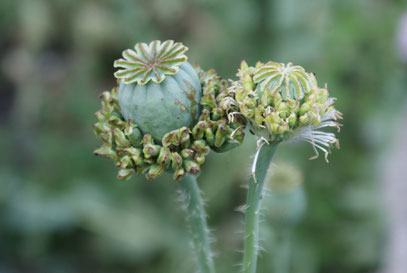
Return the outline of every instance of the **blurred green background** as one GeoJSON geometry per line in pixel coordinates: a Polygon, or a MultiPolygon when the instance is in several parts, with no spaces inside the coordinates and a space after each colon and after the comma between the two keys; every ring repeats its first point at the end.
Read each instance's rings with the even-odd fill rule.
{"type": "MultiPolygon", "coordinates": [[[[289,162],[302,172],[308,201],[308,211],[294,233],[292,273],[353,273],[378,272],[386,266],[389,223],[387,208],[383,204],[382,164],[400,125],[402,109],[406,103],[406,66],[397,50],[397,26],[407,6],[405,1],[377,0],[284,0],[223,0],[133,0],[1,0],[0,7],[0,273],[47,272],[186,273],[195,272],[186,226],[177,193],[178,187],[168,174],[150,183],[140,176],[124,183],[115,179],[116,170],[111,161],[93,156],[92,152],[100,144],[93,134],[94,113],[100,106],[98,94],[115,86],[113,63],[124,49],[132,47],[136,42],[171,39],[182,42],[189,47],[189,60],[199,63],[203,69],[215,68],[224,78],[233,78],[242,59],[253,65],[257,61],[294,62],[315,73],[321,85],[327,81],[331,96],[338,98],[336,106],[345,115],[340,136],[341,150],[334,150],[327,165],[322,157],[311,162],[312,148],[306,144],[284,145],[279,148],[276,162],[289,162]]],[[[218,239],[212,244],[217,253],[216,262],[220,273],[238,272],[242,246],[241,236],[243,215],[236,210],[245,200],[245,189],[240,187],[248,182],[250,165],[256,147],[254,138],[248,136],[244,145],[226,154],[210,154],[198,180],[206,199],[210,226],[218,239]]],[[[260,259],[259,272],[270,272],[269,243],[266,236],[261,244],[266,250],[260,259]]],[[[270,228],[265,220],[263,230],[270,228]]]]}

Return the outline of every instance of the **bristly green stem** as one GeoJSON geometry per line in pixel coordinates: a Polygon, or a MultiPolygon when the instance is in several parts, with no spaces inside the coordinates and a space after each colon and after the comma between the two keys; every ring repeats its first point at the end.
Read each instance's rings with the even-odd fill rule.
{"type": "Polygon", "coordinates": [[[245,211],[245,228],[243,265],[242,272],[245,273],[256,273],[258,251],[259,227],[260,213],[261,201],[263,197],[263,191],[264,181],[267,175],[268,170],[277,147],[277,144],[268,144],[264,143],[260,148],[255,165],[255,180],[252,178],[249,183],[245,211]]]}
{"type": "Polygon", "coordinates": [[[203,202],[199,188],[195,176],[188,175],[179,181],[181,187],[187,215],[187,219],[190,226],[193,244],[197,259],[199,270],[200,273],[215,273],[215,268],[213,260],[213,255],[211,251],[209,230],[207,226],[206,215],[203,202]]]}

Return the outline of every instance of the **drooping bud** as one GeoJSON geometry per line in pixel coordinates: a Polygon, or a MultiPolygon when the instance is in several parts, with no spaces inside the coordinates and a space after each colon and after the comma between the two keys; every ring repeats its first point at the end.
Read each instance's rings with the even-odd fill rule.
{"type": "Polygon", "coordinates": [[[198,153],[203,154],[208,154],[210,150],[209,146],[206,145],[204,141],[200,140],[195,140],[197,141],[194,141],[191,147],[192,147],[192,149],[198,153]]]}
{"type": "Polygon", "coordinates": [[[178,169],[174,172],[173,179],[177,181],[184,177],[186,174],[186,173],[185,169],[181,168],[179,169],[178,169]]]}
{"type": "Polygon", "coordinates": [[[194,158],[194,154],[195,154],[194,150],[190,149],[183,149],[181,152],[181,154],[182,158],[186,159],[190,159],[194,158]]]}
{"type": "Polygon", "coordinates": [[[144,144],[143,152],[145,156],[146,160],[147,159],[157,156],[160,152],[161,148],[159,145],[147,144],[145,146],[144,144]]]}
{"type": "Polygon", "coordinates": [[[176,152],[172,152],[171,155],[172,168],[175,170],[179,169],[182,165],[183,161],[181,156],[180,154],[176,152]]]}
{"type": "Polygon", "coordinates": [[[186,172],[192,175],[195,175],[199,173],[200,172],[200,168],[198,163],[197,163],[192,160],[185,160],[184,163],[184,165],[186,172]]]}
{"type": "Polygon", "coordinates": [[[157,163],[161,165],[164,165],[170,162],[170,155],[171,157],[170,151],[168,147],[162,147],[160,150],[160,151],[159,155],[157,159],[157,163]]]}
{"type": "Polygon", "coordinates": [[[115,141],[118,147],[121,148],[129,147],[131,144],[129,140],[127,140],[127,139],[123,132],[117,128],[115,128],[113,129],[113,133],[115,140],[115,141]]]}
{"type": "Polygon", "coordinates": [[[109,158],[115,160],[116,158],[116,153],[110,146],[103,144],[101,147],[94,151],[94,153],[95,155],[104,157],[109,158]]]}
{"type": "Polygon", "coordinates": [[[164,166],[156,164],[155,164],[151,166],[150,167],[146,175],[146,177],[148,180],[152,180],[163,173],[165,169],[164,170],[164,166]]]}
{"type": "Polygon", "coordinates": [[[120,180],[126,180],[130,178],[135,172],[135,170],[131,168],[129,169],[120,169],[118,173],[117,178],[120,180]]]}
{"type": "Polygon", "coordinates": [[[143,165],[144,161],[142,155],[142,151],[140,149],[133,147],[130,147],[123,149],[123,152],[128,153],[126,154],[130,155],[133,160],[135,164],[136,165],[140,166],[143,165]]]}

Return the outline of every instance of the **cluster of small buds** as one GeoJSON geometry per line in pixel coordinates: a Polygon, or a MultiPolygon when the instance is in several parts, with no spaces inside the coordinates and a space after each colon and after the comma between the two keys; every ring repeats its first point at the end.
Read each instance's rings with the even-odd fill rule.
{"type": "MultiPolygon", "coordinates": [[[[267,142],[282,142],[290,139],[298,128],[310,128],[319,127],[317,129],[328,126],[339,128],[339,124],[335,121],[342,116],[333,106],[335,99],[329,97],[327,88],[319,88],[315,77],[313,73],[307,73],[302,67],[289,64],[276,63],[272,62],[264,63],[258,62],[255,67],[248,66],[247,62],[243,61],[237,74],[239,81],[232,81],[232,85],[227,90],[228,95],[234,99],[229,102],[229,111],[240,114],[246,121],[247,126],[251,132],[267,142]],[[329,122],[321,123],[329,120],[329,122]]],[[[324,142],[322,146],[330,145],[337,141],[335,137],[328,139],[328,143],[324,142]]],[[[319,144],[312,140],[313,144],[319,144]]]]}
{"type": "Polygon", "coordinates": [[[238,118],[231,120],[228,117],[229,101],[230,97],[227,93],[227,81],[222,79],[217,75],[216,71],[212,69],[206,72],[197,66],[195,68],[198,72],[199,77],[203,88],[203,95],[200,102],[202,109],[199,121],[192,131],[195,138],[204,138],[205,140],[212,149],[217,152],[224,152],[234,148],[242,143],[244,138],[243,126],[242,125],[243,120],[238,118]]]}
{"type": "Polygon", "coordinates": [[[162,139],[162,143],[156,143],[150,134],[143,134],[131,120],[125,121],[121,113],[118,101],[118,96],[116,87],[110,91],[106,91],[101,94],[102,108],[95,114],[98,120],[94,125],[94,132],[104,143],[93,154],[114,160],[119,169],[117,177],[122,180],[129,179],[133,174],[137,173],[145,175],[147,179],[151,180],[157,177],[167,170],[172,171],[174,180],[179,180],[188,173],[194,175],[200,173],[200,165],[204,163],[205,157],[211,149],[219,152],[228,150],[242,143],[244,137],[243,128],[237,121],[229,122],[226,111],[221,105],[226,95],[227,82],[221,79],[214,70],[204,71],[197,67],[203,90],[203,96],[200,102],[202,109],[199,121],[191,128],[183,127],[167,133],[162,139]]]}

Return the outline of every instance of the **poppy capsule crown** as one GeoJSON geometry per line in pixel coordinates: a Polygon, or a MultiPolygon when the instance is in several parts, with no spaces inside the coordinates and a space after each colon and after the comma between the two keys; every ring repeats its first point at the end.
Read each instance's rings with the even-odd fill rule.
{"type": "Polygon", "coordinates": [[[148,45],[144,43],[137,43],[134,50],[128,49],[123,52],[124,59],[120,59],[114,62],[114,66],[123,68],[114,74],[121,81],[118,90],[118,98],[122,114],[126,120],[131,120],[136,124],[143,134],[150,134],[158,143],[166,133],[184,126],[190,127],[199,116],[198,104],[202,95],[201,84],[197,73],[187,61],[185,53],[188,49],[180,43],[153,41],[148,45]]]}

